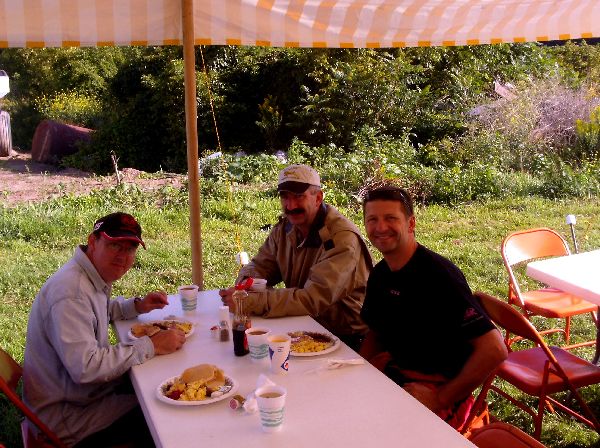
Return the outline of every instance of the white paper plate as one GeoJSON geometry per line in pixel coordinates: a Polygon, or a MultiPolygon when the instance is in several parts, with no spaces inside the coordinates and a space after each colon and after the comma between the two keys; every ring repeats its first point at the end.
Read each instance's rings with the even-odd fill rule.
{"type": "MultiPolygon", "coordinates": [[[[195,330],[195,326],[192,322],[180,319],[161,319],[163,320],[158,320],[147,322],[139,322],[137,323],[146,324],[152,324],[158,322],[171,322],[175,321],[178,322],[191,324],[191,330],[187,333],[185,335],[186,338],[190,337],[194,332],[195,330]]],[[[133,340],[138,339],[137,337],[132,334],[131,329],[128,332],[128,337],[133,340]]]]}
{"type": "Polygon", "coordinates": [[[177,376],[166,379],[156,388],[156,395],[159,400],[170,405],[181,406],[194,406],[211,404],[228,398],[235,394],[238,388],[238,382],[231,377],[225,376],[226,384],[231,384],[232,386],[230,391],[214,398],[208,398],[204,400],[192,401],[186,401],[174,400],[165,396],[163,392],[163,387],[171,384],[179,377],[177,376]]]}
{"type": "Polygon", "coordinates": [[[341,341],[336,337],[330,334],[326,334],[334,341],[333,345],[324,350],[316,352],[303,352],[301,353],[293,351],[294,350],[290,351],[290,355],[296,357],[309,357],[318,356],[330,353],[338,349],[341,345],[341,341]]]}

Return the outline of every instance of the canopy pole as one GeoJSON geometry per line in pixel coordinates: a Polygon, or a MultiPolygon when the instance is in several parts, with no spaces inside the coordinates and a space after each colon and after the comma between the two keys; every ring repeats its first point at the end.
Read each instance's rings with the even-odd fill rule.
{"type": "Polygon", "coordinates": [[[194,0],[182,0],[182,20],[184,64],[185,99],[186,132],[187,148],[188,180],[190,223],[190,235],[192,262],[192,281],[202,290],[204,289],[203,280],[202,257],[201,222],[200,183],[198,161],[198,141],[196,87],[194,19],[194,0]]]}

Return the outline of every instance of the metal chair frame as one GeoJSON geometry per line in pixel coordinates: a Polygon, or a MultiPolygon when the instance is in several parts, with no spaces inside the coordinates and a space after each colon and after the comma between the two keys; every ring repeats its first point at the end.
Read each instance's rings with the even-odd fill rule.
{"type": "MultiPolygon", "coordinates": [[[[585,314],[589,312],[595,325],[597,325],[596,311],[598,307],[584,299],[553,288],[543,288],[535,290],[522,291],[513,270],[513,266],[540,258],[570,255],[570,251],[567,243],[561,235],[549,228],[535,228],[511,233],[503,241],[501,247],[502,258],[509,277],[508,297],[509,303],[516,305],[521,308],[523,313],[528,319],[532,316],[536,315],[548,318],[565,318],[565,328],[554,328],[538,332],[543,335],[560,332],[565,336],[565,344],[562,348],[568,350],[584,346],[590,346],[596,344],[596,340],[585,341],[577,344],[569,344],[570,340],[571,316],[585,314]]],[[[522,338],[516,337],[512,339],[507,332],[505,342],[509,346],[522,338]]]]}
{"type": "Polygon", "coordinates": [[[493,390],[532,416],[534,421],[534,437],[539,440],[541,433],[544,413],[547,408],[553,413],[555,407],[593,428],[600,434],[600,423],[578,391],[579,388],[595,384],[600,382],[600,367],[580,358],[558,347],[548,347],[540,334],[526,318],[509,304],[482,292],[478,292],[474,294],[494,323],[508,331],[534,343],[535,347],[519,351],[511,351],[510,345],[508,358],[485,381],[474,405],[467,423],[486,405],[485,399],[489,390],[493,390]],[[493,384],[495,378],[503,379],[527,394],[539,397],[537,412],[493,384]],[[568,399],[574,399],[580,406],[582,410],[581,414],[550,396],[559,392],[570,392],[568,399]]]}
{"type": "Polygon", "coordinates": [[[22,376],[22,367],[6,352],[0,348],[0,389],[27,420],[37,427],[40,432],[40,437],[35,437],[29,430],[29,426],[26,421],[22,421],[21,428],[23,443],[26,448],[33,447],[47,447],[66,448],[66,446],[51,429],[48,428],[39,418],[21,399],[17,393],[17,386],[22,376]]]}

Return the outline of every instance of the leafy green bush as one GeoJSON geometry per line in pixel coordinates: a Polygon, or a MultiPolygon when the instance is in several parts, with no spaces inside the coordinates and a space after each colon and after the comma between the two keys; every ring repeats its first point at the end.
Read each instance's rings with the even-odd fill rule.
{"type": "Polygon", "coordinates": [[[597,160],[600,155],[600,107],[598,107],[590,113],[589,121],[577,120],[575,130],[576,130],[577,140],[574,146],[573,151],[578,160],[597,160]]]}
{"type": "Polygon", "coordinates": [[[61,91],[52,96],[48,96],[44,95],[35,99],[35,105],[37,110],[42,117],[53,120],[91,128],[95,128],[100,124],[99,121],[102,109],[101,101],[97,98],[87,94],[74,91],[61,91]]]}
{"type": "Polygon", "coordinates": [[[580,169],[575,169],[567,163],[561,160],[556,160],[555,164],[550,168],[543,172],[541,176],[541,183],[537,189],[536,193],[543,197],[552,198],[583,197],[591,197],[600,195],[600,161],[589,162],[585,162],[580,169]]]}

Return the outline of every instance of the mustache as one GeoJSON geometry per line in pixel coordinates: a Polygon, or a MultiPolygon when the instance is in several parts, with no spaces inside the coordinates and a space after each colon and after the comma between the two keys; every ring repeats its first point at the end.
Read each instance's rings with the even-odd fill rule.
{"type": "Polygon", "coordinates": [[[286,208],[283,212],[287,215],[296,215],[304,213],[306,211],[302,208],[298,208],[292,209],[291,210],[286,208]]]}

